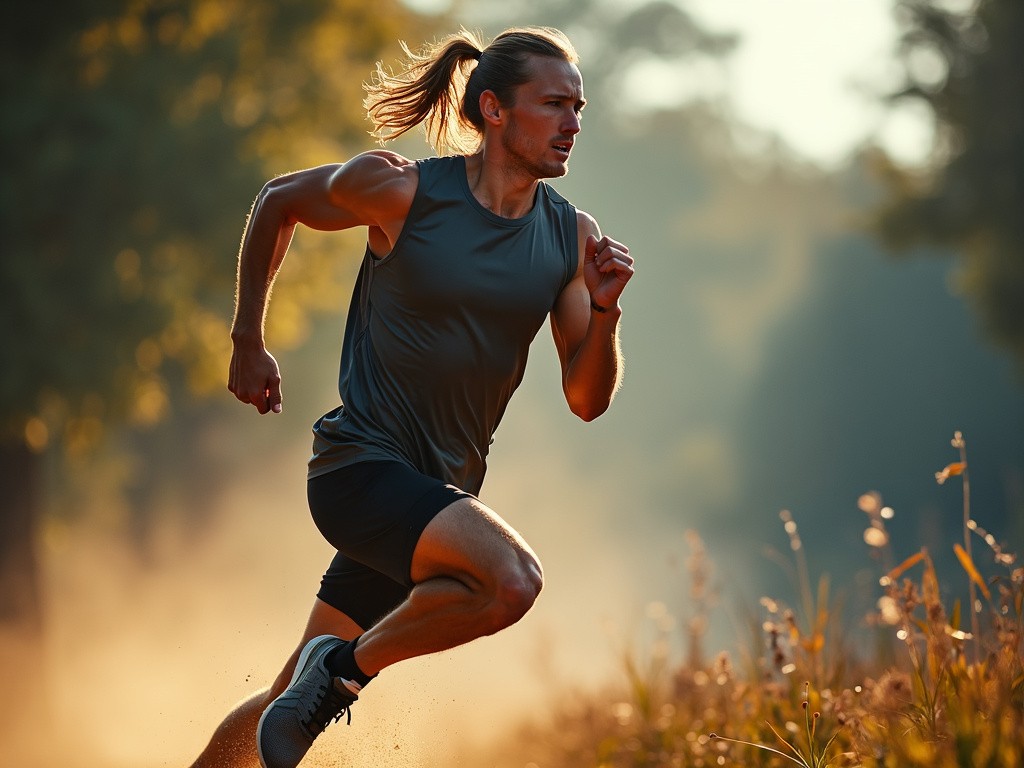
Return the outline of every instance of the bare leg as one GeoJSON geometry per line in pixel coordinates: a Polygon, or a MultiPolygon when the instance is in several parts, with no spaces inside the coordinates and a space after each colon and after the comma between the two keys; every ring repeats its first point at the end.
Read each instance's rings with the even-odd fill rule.
{"type": "Polygon", "coordinates": [[[414,586],[407,600],[363,635],[355,650],[356,661],[365,673],[373,675],[398,661],[451,648],[503,629],[518,621],[533,605],[542,587],[542,571],[538,560],[524,540],[494,512],[474,499],[462,499],[446,507],[427,525],[415,549],[411,571],[414,586]]]}
{"type": "Polygon", "coordinates": [[[300,643],[286,663],[272,686],[258,691],[238,704],[216,729],[208,745],[193,764],[191,768],[259,768],[255,737],[258,721],[264,709],[287,687],[302,649],[309,640],[319,635],[330,634],[346,639],[351,639],[362,633],[362,628],[340,611],[316,599],[300,643]]]}
{"type": "Polygon", "coordinates": [[[464,499],[447,506],[427,525],[415,549],[410,574],[415,585],[406,601],[365,633],[346,615],[317,599],[302,639],[271,688],[249,697],[226,717],[193,768],[254,768],[259,765],[254,737],[261,713],[288,685],[302,649],[311,638],[327,633],[348,640],[362,634],[354,653],[362,671],[373,676],[387,666],[412,657],[445,650],[498,631],[518,621],[531,608],[542,587],[542,572],[538,559],[522,538],[492,511],[476,500],[464,499]]]}

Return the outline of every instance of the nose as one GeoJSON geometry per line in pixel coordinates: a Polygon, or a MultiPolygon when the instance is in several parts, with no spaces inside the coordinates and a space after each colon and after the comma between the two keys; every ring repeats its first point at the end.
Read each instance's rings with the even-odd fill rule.
{"type": "Polygon", "coordinates": [[[574,135],[579,133],[581,129],[581,122],[579,114],[574,110],[569,113],[562,127],[564,133],[568,135],[574,135]]]}

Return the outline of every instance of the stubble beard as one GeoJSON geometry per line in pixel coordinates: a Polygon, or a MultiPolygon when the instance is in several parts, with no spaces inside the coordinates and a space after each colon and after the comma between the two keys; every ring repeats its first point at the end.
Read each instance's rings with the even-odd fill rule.
{"type": "Polygon", "coordinates": [[[533,142],[526,140],[515,119],[510,119],[507,129],[502,135],[502,146],[508,160],[508,170],[510,174],[522,173],[536,180],[548,178],[558,178],[567,174],[568,164],[555,161],[547,162],[536,159],[545,148],[536,146],[533,142]]]}

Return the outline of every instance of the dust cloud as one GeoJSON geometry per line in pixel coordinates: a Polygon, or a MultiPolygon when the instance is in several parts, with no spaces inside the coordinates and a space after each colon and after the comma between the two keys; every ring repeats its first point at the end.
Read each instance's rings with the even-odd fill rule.
{"type": "MultiPolygon", "coordinates": [[[[24,768],[149,768],[190,765],[222,717],[240,700],[271,681],[299,638],[322,571],[332,554],[307,515],[301,458],[309,448],[303,441],[282,451],[288,459],[270,464],[280,469],[248,475],[227,491],[222,509],[201,538],[169,525],[144,561],[119,540],[85,527],[50,531],[44,549],[47,603],[45,653],[50,717],[26,731],[12,764],[24,768]]],[[[509,428],[511,444],[533,442],[532,450],[512,450],[490,477],[483,497],[525,535],[545,563],[547,586],[535,609],[516,627],[445,653],[410,661],[383,672],[353,710],[352,725],[335,724],[319,739],[304,766],[433,767],[467,765],[465,755],[479,755],[527,716],[536,715],[569,687],[599,687],[619,674],[619,654],[632,635],[633,611],[643,615],[643,600],[636,596],[635,557],[605,522],[613,513],[607,490],[584,480],[568,456],[541,447],[554,441],[542,416],[528,408],[516,411],[515,426],[509,428]]]]}

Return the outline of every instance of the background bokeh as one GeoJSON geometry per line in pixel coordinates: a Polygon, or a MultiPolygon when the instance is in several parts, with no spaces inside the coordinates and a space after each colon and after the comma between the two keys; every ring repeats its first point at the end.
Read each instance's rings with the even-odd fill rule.
{"type": "MultiPolygon", "coordinates": [[[[370,146],[359,86],[376,60],[396,61],[400,38],[414,45],[465,25],[489,36],[516,24],[550,24],[566,30],[580,51],[588,104],[568,176],[554,185],[634,253],[639,269],[623,300],[624,386],[610,412],[591,425],[576,421],[562,402],[555,351],[546,330],[538,336],[526,379],[497,435],[483,498],[525,534],[546,565],[546,592],[526,621],[495,637],[386,671],[361,701],[351,728],[333,727],[314,750],[313,765],[484,766],[488,745],[568,691],[594,689],[620,674],[620,655],[688,617],[685,532],[697,530],[713,560],[721,610],[707,642],[724,649],[746,642],[762,594],[797,604],[780,510],[792,511],[813,578],[826,573],[845,600],[852,634],[878,597],[879,550],[866,545],[858,496],[873,489],[893,508],[891,551],[900,559],[926,545],[938,563],[951,563],[962,520],[959,484],[937,485],[933,474],[958,457],[949,440],[960,429],[967,440],[973,515],[1013,551],[1024,543],[1024,278],[1024,121],[1019,37],[1024,13],[1012,2],[914,1],[586,0],[459,3],[335,0],[108,0],[15,10],[2,32],[2,211],[5,241],[0,268],[4,328],[0,628],[4,690],[0,736],[17,766],[175,766],[189,764],[232,703],[271,679],[296,642],[330,551],[307,517],[303,484],[312,421],[335,405],[340,333],[361,245],[359,234],[299,232],[274,295],[266,338],[284,373],[285,413],[262,418],[224,391],[237,242],[251,201],[265,178],[300,167],[341,160],[370,146]]],[[[412,157],[430,152],[420,137],[406,137],[395,148],[412,157]]]]}

